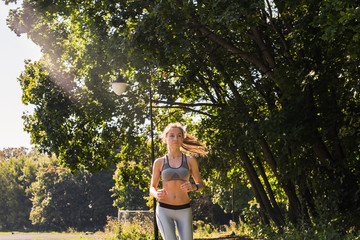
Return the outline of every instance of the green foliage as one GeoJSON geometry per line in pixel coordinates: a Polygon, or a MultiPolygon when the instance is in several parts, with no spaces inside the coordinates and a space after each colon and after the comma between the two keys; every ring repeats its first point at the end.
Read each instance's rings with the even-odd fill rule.
{"type": "Polygon", "coordinates": [[[0,222],[1,230],[9,230],[18,231],[28,229],[57,230],[63,231],[72,228],[78,230],[88,230],[92,231],[102,229],[106,222],[107,215],[117,215],[117,209],[112,206],[114,200],[111,196],[110,190],[114,183],[113,179],[114,169],[93,174],[81,169],[78,174],[71,174],[70,170],[64,168],[59,165],[54,157],[52,158],[32,152],[28,153],[24,152],[20,155],[8,157],[10,152],[15,153],[14,149],[4,149],[0,153],[5,158],[0,158],[0,186],[1,190],[0,201],[0,222]]]}
{"type": "Polygon", "coordinates": [[[7,158],[0,157],[0,193],[1,191],[0,200],[0,224],[1,230],[19,230],[30,227],[31,223],[28,216],[29,216],[32,205],[27,195],[26,190],[34,180],[35,180],[38,166],[38,160],[35,156],[28,157],[23,153],[19,155],[17,154],[10,154],[14,156],[8,157],[10,152],[18,152],[13,149],[5,149],[1,151],[1,155],[7,158]]]}
{"type": "Polygon", "coordinates": [[[216,234],[218,232],[213,225],[208,223],[208,224],[201,221],[195,221],[194,223],[195,231],[200,235],[203,237],[211,237],[214,233],[216,234]]]}
{"type": "Polygon", "coordinates": [[[44,229],[65,230],[71,227],[77,230],[88,230],[101,229],[106,220],[106,216],[110,214],[116,215],[116,209],[111,207],[112,203],[109,191],[113,184],[112,177],[112,171],[106,172],[100,172],[94,175],[82,170],[78,174],[74,175],[67,169],[60,166],[55,162],[51,162],[41,167],[35,182],[31,186],[27,191],[32,195],[31,200],[33,205],[30,215],[30,219],[32,223],[44,229]]]}
{"type": "MultiPolygon", "coordinates": [[[[75,172],[85,167],[93,173],[119,162],[117,181],[125,181],[116,190],[122,192],[121,186],[131,183],[146,191],[149,182],[151,161],[149,143],[149,88],[153,92],[155,132],[159,132],[170,121],[180,121],[189,126],[189,130],[209,146],[209,156],[198,160],[210,193],[215,195],[215,200],[228,210],[225,196],[232,184],[237,185],[237,191],[246,190],[243,197],[236,203],[237,208],[244,208],[250,183],[254,196],[251,207],[260,213],[259,219],[264,225],[273,222],[281,228],[289,221],[296,225],[305,222],[312,223],[315,218],[321,216],[328,222],[332,219],[342,219],[344,229],[354,226],[358,230],[359,216],[359,128],[359,35],[359,1],[340,0],[306,1],[114,1],[110,0],[87,2],[72,1],[25,1],[21,9],[11,12],[8,25],[18,34],[25,33],[43,49],[44,58],[36,63],[27,62],[25,71],[19,78],[23,91],[23,103],[36,105],[34,114],[24,116],[26,129],[30,132],[34,143],[44,152],[57,154],[63,165],[75,172]],[[122,97],[109,93],[109,84],[120,73],[125,75],[130,87],[122,97]],[[322,209],[331,210],[335,216],[324,216],[322,209]]],[[[166,151],[157,138],[155,142],[156,155],[160,156],[166,151]]]]}
{"type": "MultiPolygon", "coordinates": [[[[131,222],[120,222],[114,218],[109,218],[106,226],[105,231],[106,239],[113,240],[128,239],[147,240],[154,239],[154,237],[152,225],[152,221],[148,219],[135,219],[131,222]]],[[[230,221],[229,225],[222,225],[217,227],[209,223],[205,223],[199,220],[194,222],[194,238],[199,239],[216,238],[225,238],[227,235],[232,237],[237,236],[239,237],[244,236],[244,230],[243,226],[238,225],[234,222],[230,221]]],[[[158,239],[163,239],[160,235],[158,239]]]]}
{"type": "Polygon", "coordinates": [[[360,239],[360,235],[358,232],[354,232],[353,229],[349,229],[349,231],[344,232],[340,232],[336,230],[333,226],[331,222],[327,223],[323,222],[318,222],[315,226],[311,226],[305,225],[297,227],[290,226],[285,228],[281,231],[276,230],[268,226],[257,226],[247,230],[250,236],[261,239],[266,239],[273,240],[271,239],[288,240],[302,240],[306,239],[317,240],[324,240],[322,239],[335,240],[341,239],[348,240],[355,240],[360,239]]]}
{"type": "Polygon", "coordinates": [[[107,225],[105,227],[105,233],[109,236],[105,239],[114,240],[125,240],[129,239],[140,240],[149,240],[154,239],[153,227],[152,220],[148,219],[134,219],[130,222],[120,222],[116,219],[108,219],[107,225]]]}
{"type": "Polygon", "coordinates": [[[124,171],[126,171],[127,175],[136,176],[141,176],[144,174],[140,171],[134,174],[130,172],[132,170],[125,169],[119,166],[116,171],[114,175],[115,182],[115,186],[110,190],[114,193],[112,197],[115,197],[114,204],[118,209],[127,210],[144,210],[148,209],[146,205],[146,201],[144,197],[149,196],[148,191],[139,189],[139,186],[134,184],[130,179],[124,179],[124,171]]]}

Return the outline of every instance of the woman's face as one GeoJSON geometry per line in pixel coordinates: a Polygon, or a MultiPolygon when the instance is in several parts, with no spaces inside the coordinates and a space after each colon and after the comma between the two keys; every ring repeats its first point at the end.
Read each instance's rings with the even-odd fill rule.
{"type": "Polygon", "coordinates": [[[176,127],[172,127],[174,128],[170,128],[170,129],[166,135],[165,140],[165,142],[169,145],[167,146],[180,147],[183,142],[184,139],[182,130],[176,127]]]}

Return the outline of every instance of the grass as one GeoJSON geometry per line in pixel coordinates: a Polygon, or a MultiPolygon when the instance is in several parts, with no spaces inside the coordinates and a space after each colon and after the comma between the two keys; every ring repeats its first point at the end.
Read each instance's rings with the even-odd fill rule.
{"type": "Polygon", "coordinates": [[[248,236],[248,233],[245,227],[244,227],[240,224],[236,224],[235,222],[231,221],[230,221],[228,225],[222,225],[218,227],[215,227],[211,224],[207,224],[202,221],[194,221],[194,238],[210,238],[208,239],[215,238],[220,238],[232,236],[237,237],[243,237],[248,236]]]}
{"type": "MultiPolygon", "coordinates": [[[[24,235],[22,234],[29,235],[40,235],[36,237],[38,238],[27,239],[30,240],[42,240],[45,238],[41,238],[41,235],[68,235],[70,236],[79,235],[79,238],[55,238],[58,240],[72,239],[73,240],[83,240],[98,239],[100,238],[95,238],[83,232],[26,232],[14,231],[12,232],[0,232],[0,235],[6,235],[19,234],[24,235]]],[[[101,236],[102,233],[100,232],[96,233],[90,235],[101,236]]]]}
{"type": "MultiPolygon", "coordinates": [[[[56,238],[56,240],[70,240],[68,239],[75,240],[92,240],[95,238],[85,238],[81,237],[79,238],[56,238]]],[[[44,238],[35,238],[33,239],[26,239],[29,240],[44,240],[44,238]]]]}
{"type": "MultiPolygon", "coordinates": [[[[103,239],[108,240],[153,240],[153,223],[151,218],[144,216],[146,217],[141,217],[132,219],[132,221],[122,222],[124,221],[119,222],[117,218],[109,218],[106,226],[105,227],[104,232],[98,232],[94,233],[95,236],[99,236],[103,239]]],[[[232,236],[243,236],[247,233],[245,229],[241,227],[241,225],[231,222],[227,225],[223,225],[219,227],[215,227],[211,224],[205,223],[202,221],[194,221],[194,239],[207,239],[220,238],[232,236]]],[[[33,240],[38,240],[42,239],[40,235],[49,234],[53,234],[60,235],[58,234],[71,235],[78,235],[82,237],[76,238],[70,238],[73,240],[84,240],[97,239],[92,237],[88,236],[83,232],[68,231],[63,233],[59,232],[19,232],[14,234],[39,234],[38,238],[30,239],[33,240]]],[[[0,234],[11,234],[11,232],[5,232],[0,234]]],[[[69,238],[62,238],[59,240],[67,239],[71,239],[69,238]]]]}
{"type": "MultiPolygon", "coordinates": [[[[153,240],[153,225],[152,220],[147,218],[139,219],[135,218],[131,221],[124,222],[120,222],[116,218],[108,219],[108,223],[105,229],[106,240],[125,240],[129,239],[134,240],[153,240]]],[[[204,223],[203,221],[194,221],[194,239],[204,239],[221,238],[225,237],[234,236],[240,237],[246,235],[246,230],[240,225],[230,221],[229,225],[223,225],[219,227],[215,227],[211,224],[204,223]]]]}
{"type": "Polygon", "coordinates": [[[61,232],[26,232],[18,231],[15,231],[11,232],[0,232],[0,235],[15,234],[55,234],[53,235],[60,234],[77,234],[77,233],[61,232]]]}

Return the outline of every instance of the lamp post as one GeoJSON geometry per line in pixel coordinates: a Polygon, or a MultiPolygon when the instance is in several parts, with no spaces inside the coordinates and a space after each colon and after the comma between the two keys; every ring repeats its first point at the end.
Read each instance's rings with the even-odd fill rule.
{"type": "MultiPolygon", "coordinates": [[[[149,103],[150,107],[150,126],[151,146],[151,155],[152,165],[153,165],[155,160],[154,147],[154,143],[153,134],[154,130],[153,123],[153,109],[152,105],[153,105],[152,97],[151,80],[149,85],[150,93],[150,99],[149,103]]],[[[124,92],[129,84],[124,82],[123,76],[119,75],[115,81],[111,82],[112,87],[114,92],[119,96],[124,92]]],[[[156,220],[156,200],[157,199],[153,198],[153,206],[154,210],[153,219],[154,236],[155,240],[158,240],[158,230],[156,220]]]]}

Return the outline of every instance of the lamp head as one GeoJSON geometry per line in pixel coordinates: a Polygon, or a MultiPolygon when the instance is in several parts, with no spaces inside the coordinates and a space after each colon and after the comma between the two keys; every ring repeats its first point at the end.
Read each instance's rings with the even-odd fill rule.
{"type": "Polygon", "coordinates": [[[123,76],[119,74],[116,80],[112,82],[111,83],[113,90],[117,95],[121,95],[126,89],[129,84],[125,82],[123,76]]]}

